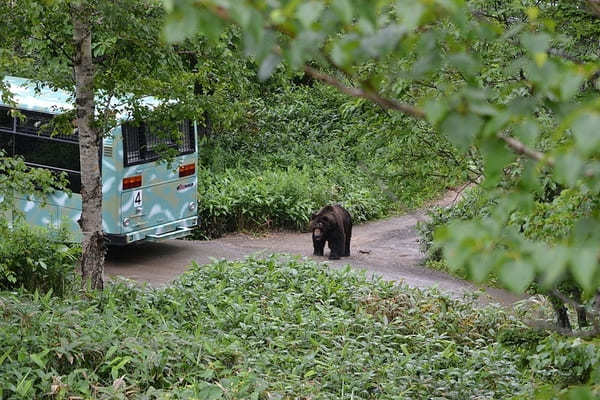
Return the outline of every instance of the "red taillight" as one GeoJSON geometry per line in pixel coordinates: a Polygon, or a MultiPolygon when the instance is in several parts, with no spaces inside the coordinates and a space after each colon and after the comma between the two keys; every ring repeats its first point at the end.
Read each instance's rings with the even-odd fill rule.
{"type": "Polygon", "coordinates": [[[129,177],[123,179],[123,190],[125,190],[134,188],[142,186],[142,177],[143,176],[139,175],[137,176],[129,177]]]}
{"type": "Polygon", "coordinates": [[[179,177],[183,177],[193,175],[195,172],[195,163],[191,164],[189,164],[183,165],[179,167],[179,177]]]}

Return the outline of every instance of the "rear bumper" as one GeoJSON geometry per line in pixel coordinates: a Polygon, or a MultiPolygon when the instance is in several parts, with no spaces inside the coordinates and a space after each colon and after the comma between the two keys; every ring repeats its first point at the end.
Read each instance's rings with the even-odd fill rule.
{"type": "Polygon", "coordinates": [[[113,245],[125,245],[142,240],[155,242],[160,241],[184,237],[191,234],[193,227],[197,226],[198,218],[196,216],[179,220],[132,232],[125,234],[104,234],[108,244],[113,245]]]}

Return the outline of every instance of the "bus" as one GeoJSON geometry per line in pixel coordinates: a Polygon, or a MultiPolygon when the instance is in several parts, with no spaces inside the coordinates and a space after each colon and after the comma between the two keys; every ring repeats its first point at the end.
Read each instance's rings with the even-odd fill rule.
{"type": "MultiPolygon", "coordinates": [[[[197,124],[189,120],[179,123],[180,140],[176,140],[156,132],[143,121],[136,121],[124,112],[119,118],[119,123],[104,137],[101,149],[102,201],[102,225],[107,245],[123,245],[143,241],[159,241],[187,236],[198,223],[197,210],[197,124]],[[161,151],[165,146],[174,150],[177,155],[168,163],[161,159],[161,151]]],[[[50,227],[65,226],[71,232],[74,241],[81,241],[82,237],[78,222],[82,208],[78,133],[52,134],[43,127],[56,116],[74,108],[69,92],[52,89],[23,78],[5,77],[3,82],[13,96],[13,105],[0,102],[0,147],[8,157],[21,156],[28,167],[47,169],[54,172],[66,174],[68,181],[68,191],[58,190],[45,198],[37,198],[34,194],[15,195],[14,206],[29,224],[50,227]]],[[[149,96],[145,101],[149,107],[158,102],[149,96]]],[[[19,213],[13,213],[12,219],[19,213]]]]}

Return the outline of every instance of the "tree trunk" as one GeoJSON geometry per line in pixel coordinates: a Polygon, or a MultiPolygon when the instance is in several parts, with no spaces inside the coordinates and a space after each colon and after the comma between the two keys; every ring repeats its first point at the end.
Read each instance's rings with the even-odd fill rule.
{"type": "Polygon", "coordinates": [[[101,136],[93,124],[95,108],[94,97],[94,74],[92,58],[91,37],[91,11],[87,6],[87,1],[73,2],[72,8],[73,38],[75,48],[74,61],[74,68],[76,87],[76,121],[79,132],[79,139],[81,178],[82,211],[80,225],[83,235],[81,265],[82,282],[83,288],[103,289],[104,255],[105,251],[102,227],[102,189],[100,167],[100,152],[101,136]]]}

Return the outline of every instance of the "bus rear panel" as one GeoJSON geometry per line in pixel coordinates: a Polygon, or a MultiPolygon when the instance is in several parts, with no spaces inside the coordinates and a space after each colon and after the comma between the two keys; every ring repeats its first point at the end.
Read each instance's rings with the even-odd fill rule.
{"type": "MultiPolygon", "coordinates": [[[[187,121],[180,124],[178,138],[156,134],[144,124],[124,119],[121,125],[115,127],[103,141],[102,156],[101,160],[103,204],[102,208],[103,228],[108,243],[122,245],[144,240],[155,241],[182,237],[190,234],[193,227],[197,225],[197,176],[196,172],[197,156],[197,129],[194,123],[187,121]],[[166,147],[175,152],[169,163],[161,160],[161,151],[166,147]]],[[[43,226],[67,226],[74,241],[81,241],[82,237],[78,222],[82,211],[78,134],[52,135],[43,129],[44,125],[62,111],[70,109],[69,94],[44,87],[40,89],[26,79],[7,77],[4,81],[13,92],[16,108],[24,118],[18,118],[12,115],[10,105],[0,103],[0,148],[9,156],[20,156],[31,168],[44,168],[54,172],[66,174],[69,192],[57,191],[45,198],[37,198],[35,194],[15,195],[15,207],[19,213],[13,213],[13,218],[20,213],[29,224],[43,226]]]]}
{"type": "Polygon", "coordinates": [[[131,123],[126,123],[117,128],[113,135],[114,140],[105,142],[103,154],[103,213],[104,229],[110,242],[116,244],[125,244],[140,240],[156,241],[185,236],[191,233],[191,228],[197,225],[197,217],[196,130],[194,124],[187,122],[181,124],[180,131],[183,139],[178,144],[170,139],[153,135],[144,125],[135,126],[131,123]],[[165,144],[177,148],[179,154],[169,162],[159,161],[160,153],[153,148],[165,144]]]}

